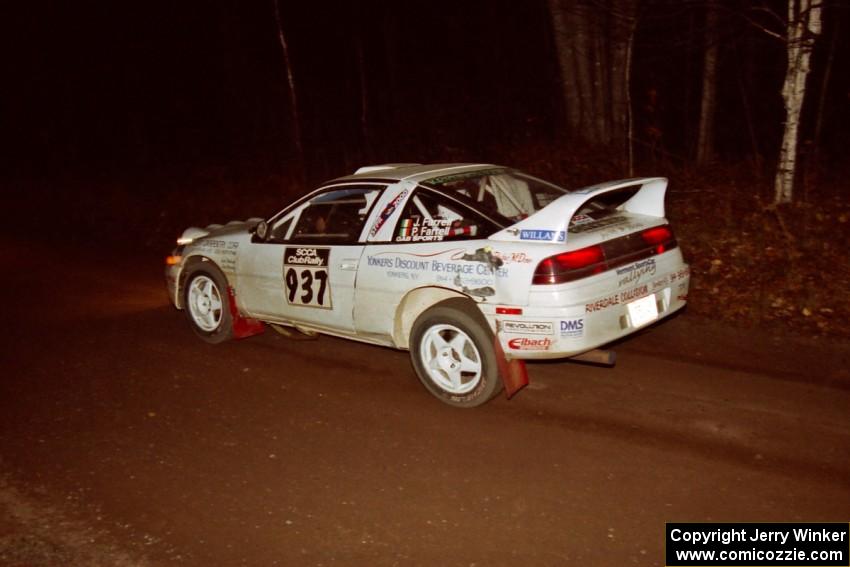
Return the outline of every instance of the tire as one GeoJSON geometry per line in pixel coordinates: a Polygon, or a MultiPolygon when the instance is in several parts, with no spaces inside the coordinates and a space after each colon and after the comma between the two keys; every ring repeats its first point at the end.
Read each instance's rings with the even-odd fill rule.
{"type": "Polygon", "coordinates": [[[489,401],[501,391],[503,385],[498,373],[498,367],[493,345],[493,335],[482,314],[468,299],[451,299],[437,304],[420,315],[411,329],[410,352],[413,366],[421,382],[430,393],[445,403],[459,408],[470,408],[479,406],[489,401]]]}
{"type": "Polygon", "coordinates": [[[183,299],[184,311],[194,333],[203,340],[209,343],[216,344],[224,342],[232,338],[233,334],[232,318],[226,280],[218,269],[204,267],[190,273],[186,280],[183,299]]]}

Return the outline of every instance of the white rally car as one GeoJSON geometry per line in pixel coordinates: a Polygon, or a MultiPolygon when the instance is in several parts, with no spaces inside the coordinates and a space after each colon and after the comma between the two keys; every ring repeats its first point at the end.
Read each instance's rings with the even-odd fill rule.
{"type": "Polygon", "coordinates": [[[309,334],[322,333],[410,351],[414,369],[424,386],[439,399],[454,406],[473,407],[490,400],[505,386],[510,396],[527,383],[523,359],[587,357],[589,352],[683,308],[687,299],[689,272],[665,215],[666,178],[642,178],[610,182],[570,191],[507,167],[482,164],[394,164],[360,168],[355,174],[330,181],[267,220],[259,219],[185,230],[167,263],[166,276],[170,297],[177,308],[184,309],[191,327],[200,338],[215,343],[258,333],[268,324],[309,334]]]}

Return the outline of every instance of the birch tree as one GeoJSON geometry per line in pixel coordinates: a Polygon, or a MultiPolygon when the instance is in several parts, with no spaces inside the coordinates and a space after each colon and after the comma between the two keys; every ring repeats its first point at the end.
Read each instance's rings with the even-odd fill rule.
{"type": "Polygon", "coordinates": [[[800,117],[806,91],[806,79],[810,69],[810,60],[815,40],[821,31],[821,0],[788,0],[787,47],[788,62],[782,92],[786,115],[785,126],[775,181],[775,204],[792,202],[796,167],[800,117]]]}

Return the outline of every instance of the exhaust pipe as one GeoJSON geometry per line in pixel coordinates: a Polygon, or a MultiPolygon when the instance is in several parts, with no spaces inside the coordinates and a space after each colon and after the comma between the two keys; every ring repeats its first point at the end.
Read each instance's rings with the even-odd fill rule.
{"type": "Polygon", "coordinates": [[[614,351],[598,349],[595,349],[569,358],[573,360],[608,366],[614,366],[616,362],[616,354],[614,351]]]}

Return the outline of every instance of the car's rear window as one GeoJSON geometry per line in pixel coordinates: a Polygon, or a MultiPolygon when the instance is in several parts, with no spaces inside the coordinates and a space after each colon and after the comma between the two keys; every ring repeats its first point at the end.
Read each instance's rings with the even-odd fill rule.
{"type": "Polygon", "coordinates": [[[541,180],[507,168],[495,168],[440,176],[426,180],[423,184],[440,190],[453,197],[474,207],[505,227],[525,218],[543,208],[559,197],[567,193],[566,190],[541,180]]]}

